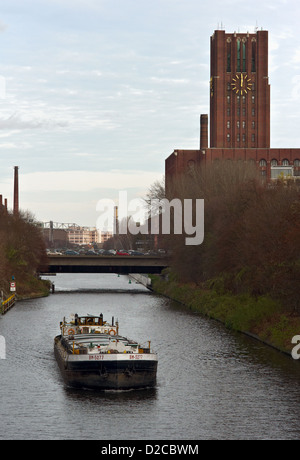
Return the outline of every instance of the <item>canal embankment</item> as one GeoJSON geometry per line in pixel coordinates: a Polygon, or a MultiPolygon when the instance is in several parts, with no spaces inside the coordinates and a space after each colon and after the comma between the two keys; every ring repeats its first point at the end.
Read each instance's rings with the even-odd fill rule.
{"type": "Polygon", "coordinates": [[[189,284],[179,283],[170,276],[160,276],[154,275],[150,277],[152,281],[151,287],[155,293],[165,296],[184,305],[191,310],[210,318],[221,322],[229,329],[246,334],[274,348],[283,353],[291,355],[293,346],[291,341],[294,336],[300,334],[300,316],[296,311],[285,307],[279,302],[265,295],[254,297],[248,294],[234,295],[228,292],[220,293],[213,289],[204,289],[192,283],[189,284]]]}
{"type": "Polygon", "coordinates": [[[146,274],[138,274],[134,273],[129,275],[129,278],[135,282],[135,283],[140,284],[151,290],[152,286],[152,280],[150,276],[146,274]]]}

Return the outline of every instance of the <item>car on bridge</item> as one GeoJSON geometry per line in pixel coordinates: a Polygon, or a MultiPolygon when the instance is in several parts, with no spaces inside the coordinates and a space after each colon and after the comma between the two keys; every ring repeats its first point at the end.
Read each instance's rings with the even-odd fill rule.
{"type": "Polygon", "coordinates": [[[139,251],[133,250],[129,250],[128,253],[129,251],[129,255],[134,256],[143,256],[144,254],[144,253],[139,251]]]}
{"type": "Polygon", "coordinates": [[[115,255],[115,251],[113,250],[100,250],[99,253],[100,256],[111,256],[115,255]]]}
{"type": "Polygon", "coordinates": [[[65,253],[65,255],[80,255],[79,252],[72,250],[66,250],[65,253]]]}

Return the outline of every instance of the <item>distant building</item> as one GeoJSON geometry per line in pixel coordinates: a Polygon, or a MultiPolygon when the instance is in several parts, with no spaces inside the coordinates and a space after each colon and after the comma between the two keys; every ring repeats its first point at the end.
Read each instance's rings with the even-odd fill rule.
{"type": "Polygon", "coordinates": [[[102,244],[106,242],[108,240],[113,237],[113,232],[111,231],[106,231],[104,230],[99,232],[100,234],[100,241],[98,241],[102,244]]]}
{"type": "Polygon", "coordinates": [[[68,244],[68,243],[76,245],[92,245],[100,242],[100,237],[98,232],[95,227],[86,227],[80,226],[74,223],[58,223],[50,221],[51,222],[47,222],[41,223],[41,227],[43,228],[44,234],[46,238],[49,242],[49,246],[62,247],[68,244]]]}
{"type": "Polygon", "coordinates": [[[78,226],[74,226],[67,229],[67,231],[68,239],[71,244],[80,245],[92,245],[99,242],[99,237],[98,232],[96,228],[82,227],[78,226]]]}
{"type": "Polygon", "coordinates": [[[268,32],[263,30],[253,33],[226,33],[222,30],[216,30],[211,38],[210,91],[210,116],[205,114],[201,115],[200,128],[200,148],[196,150],[175,150],[165,161],[166,189],[179,173],[192,173],[194,169],[217,160],[229,160],[251,162],[257,166],[263,179],[267,181],[271,181],[279,177],[289,177],[300,180],[300,148],[270,148],[270,88],[268,72],[268,32]],[[209,117],[211,126],[207,125],[209,117]],[[208,133],[210,133],[210,147],[209,142],[208,133]]]}
{"type": "Polygon", "coordinates": [[[2,211],[6,211],[7,213],[7,199],[4,200],[4,204],[3,201],[3,197],[4,196],[0,195],[0,212],[2,211]]]}

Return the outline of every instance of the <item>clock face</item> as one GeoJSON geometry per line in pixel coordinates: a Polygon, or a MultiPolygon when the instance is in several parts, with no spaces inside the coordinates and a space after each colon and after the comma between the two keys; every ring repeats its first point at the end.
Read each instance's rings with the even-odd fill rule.
{"type": "Polygon", "coordinates": [[[232,86],[232,90],[236,92],[236,94],[239,94],[244,95],[248,93],[248,91],[251,91],[252,87],[251,79],[248,76],[241,73],[242,74],[236,74],[235,78],[233,78],[231,85],[232,86]]]}

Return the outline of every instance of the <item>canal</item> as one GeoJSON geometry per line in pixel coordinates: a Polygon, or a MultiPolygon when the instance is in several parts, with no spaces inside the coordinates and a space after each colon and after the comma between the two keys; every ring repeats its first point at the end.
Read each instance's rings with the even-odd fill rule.
{"type": "Polygon", "coordinates": [[[229,331],[220,324],[186,310],[180,305],[149,292],[142,286],[129,281],[127,276],[93,275],[62,275],[55,277],[56,293],[46,298],[18,302],[15,307],[0,319],[0,334],[6,340],[6,359],[0,359],[0,439],[65,439],[126,440],[276,439],[300,439],[300,363],[250,338],[229,331]],[[53,354],[53,339],[59,332],[59,322],[72,313],[103,315],[110,322],[112,315],[120,322],[120,333],[143,342],[150,341],[159,355],[158,380],[156,389],[122,392],[104,392],[82,391],[66,388],[63,382],[53,354]]]}

